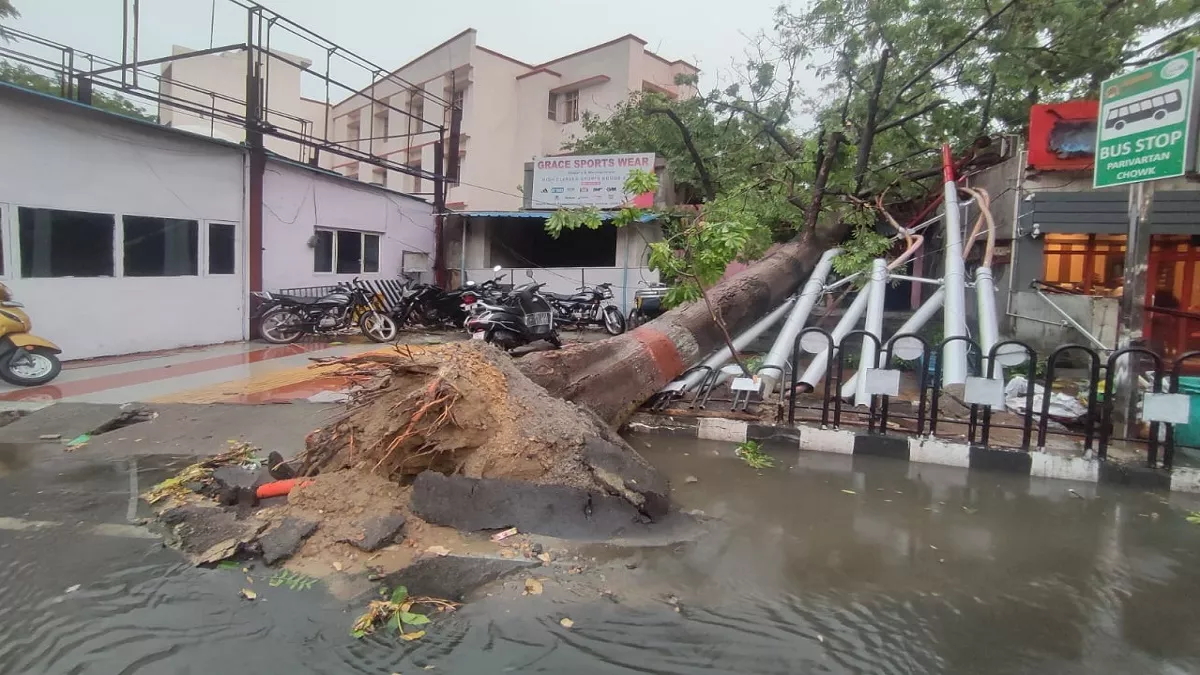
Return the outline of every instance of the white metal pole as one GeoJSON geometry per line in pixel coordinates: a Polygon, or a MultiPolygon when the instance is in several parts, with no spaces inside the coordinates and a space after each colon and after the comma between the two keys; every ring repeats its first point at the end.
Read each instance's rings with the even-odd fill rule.
{"type": "MultiPolygon", "coordinates": [[[[945,292],[944,288],[938,288],[899,328],[893,337],[909,334],[915,334],[941,310],[944,302],[945,292]]],[[[916,340],[902,340],[897,341],[893,348],[893,356],[901,359],[912,360],[921,357],[924,353],[919,344],[916,340]]],[[[857,373],[847,380],[847,386],[853,392],[858,377],[857,373]]]]}
{"type": "MultiPolygon", "coordinates": [[[[871,275],[867,286],[864,290],[868,295],[864,329],[882,343],[884,304],[888,274],[886,260],[876,258],[872,263],[871,275]]],[[[853,392],[856,405],[869,405],[870,396],[866,392],[867,376],[856,377],[861,373],[877,367],[878,350],[875,342],[864,336],[861,347],[859,365],[856,371],[855,388],[843,387],[842,396],[847,397],[853,392]]]]}
{"type": "Polygon", "coordinates": [[[758,373],[763,384],[762,394],[764,398],[773,393],[776,385],[783,374],[783,368],[792,352],[795,339],[804,326],[817,300],[823,292],[824,283],[832,267],[833,259],[843,251],[839,248],[834,248],[827,251],[821,256],[805,284],[791,313],[785,322],[770,350],[764,359],[758,373]]]}
{"type": "MultiPolygon", "coordinates": [[[[796,300],[796,295],[785,300],[781,305],[740,334],[733,338],[733,344],[739,351],[748,346],[763,333],[781,320],[786,313],[792,309],[796,300]]],[[[661,391],[687,391],[698,385],[710,371],[704,370],[699,370],[690,374],[679,381],[670,384],[661,391]]],[[[732,356],[728,346],[724,346],[701,364],[713,370],[717,370],[730,361],[732,356]]]]}
{"type": "MultiPolygon", "coordinates": [[[[944,269],[945,309],[943,313],[943,333],[945,339],[966,336],[965,285],[965,270],[963,260],[963,237],[957,184],[954,174],[954,167],[949,145],[943,145],[944,204],[945,216],[944,269]]],[[[955,340],[946,345],[942,358],[942,385],[959,385],[965,383],[967,375],[967,344],[961,340],[955,340]]]]}
{"type": "MultiPolygon", "coordinates": [[[[860,291],[831,333],[835,345],[840,344],[842,338],[854,328],[866,309],[868,298],[868,292],[860,291]]],[[[828,357],[828,347],[818,352],[797,382],[814,388],[826,373],[826,361],[828,357]]],[[[798,368],[798,363],[793,365],[798,368]]],[[[813,336],[815,340],[817,336],[813,336]]]]}

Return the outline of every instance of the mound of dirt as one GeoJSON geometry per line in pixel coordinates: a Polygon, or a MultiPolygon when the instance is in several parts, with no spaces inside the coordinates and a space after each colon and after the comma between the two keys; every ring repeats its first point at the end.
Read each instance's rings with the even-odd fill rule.
{"type": "Polygon", "coordinates": [[[553,396],[522,374],[507,355],[482,342],[468,341],[427,348],[418,353],[372,354],[344,359],[348,364],[370,362],[387,374],[379,386],[360,394],[343,417],[309,436],[300,473],[309,476],[348,469],[367,472],[405,486],[424,470],[482,479],[504,479],[570,487],[619,495],[653,518],[666,513],[667,482],[595,415],[576,405],[553,396]]]}

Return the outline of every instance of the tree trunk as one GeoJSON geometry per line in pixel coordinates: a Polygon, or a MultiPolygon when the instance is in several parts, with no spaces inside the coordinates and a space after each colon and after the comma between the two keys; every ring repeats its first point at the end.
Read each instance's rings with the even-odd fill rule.
{"type": "MultiPolygon", "coordinates": [[[[593,343],[574,346],[558,351],[531,354],[518,362],[520,369],[534,381],[556,396],[587,406],[613,426],[620,425],[645,401],[689,367],[694,365],[724,344],[721,332],[703,302],[694,302],[678,308],[628,333],[593,343]]],[[[740,273],[708,290],[709,298],[733,334],[740,333],[780,304],[801,285],[811,273],[824,248],[821,238],[811,229],[804,236],[784,244],[740,273]]]]}

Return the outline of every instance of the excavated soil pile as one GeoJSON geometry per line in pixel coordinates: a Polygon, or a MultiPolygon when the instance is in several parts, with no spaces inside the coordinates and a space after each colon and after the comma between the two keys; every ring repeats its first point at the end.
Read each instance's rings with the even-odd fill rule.
{"type": "Polygon", "coordinates": [[[475,479],[502,479],[616,494],[652,517],[665,505],[666,484],[639,455],[593,414],[576,405],[552,396],[521,373],[506,354],[482,342],[468,341],[429,348],[418,353],[372,354],[344,359],[346,364],[367,363],[386,374],[379,386],[359,395],[342,418],[309,436],[299,473],[309,476],[347,469],[367,471],[405,486],[424,471],[475,479]]]}

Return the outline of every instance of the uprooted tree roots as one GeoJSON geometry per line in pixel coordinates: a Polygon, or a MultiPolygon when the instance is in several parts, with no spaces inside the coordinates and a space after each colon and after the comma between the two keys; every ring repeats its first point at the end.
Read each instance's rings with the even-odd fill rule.
{"type": "Polygon", "coordinates": [[[405,485],[424,470],[477,478],[501,478],[621,493],[608,471],[598,471],[585,455],[585,446],[600,442],[629,457],[628,461],[649,470],[645,462],[600,420],[582,408],[549,394],[518,371],[510,359],[492,346],[475,342],[464,342],[423,349],[417,352],[376,353],[343,359],[343,363],[360,371],[371,369],[381,376],[378,386],[360,392],[344,416],[309,436],[301,470],[303,476],[351,468],[368,471],[405,485]]]}

